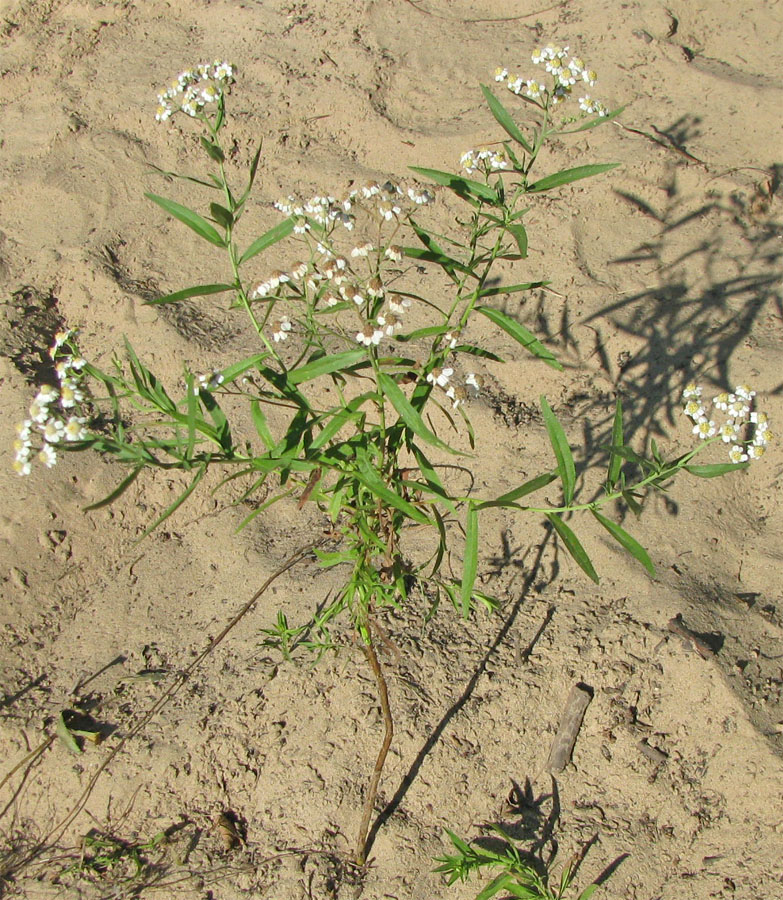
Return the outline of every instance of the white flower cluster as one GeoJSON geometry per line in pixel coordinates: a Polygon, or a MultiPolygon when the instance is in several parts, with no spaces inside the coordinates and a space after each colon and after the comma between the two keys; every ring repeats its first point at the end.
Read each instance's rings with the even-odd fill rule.
{"type": "Polygon", "coordinates": [[[59,382],[59,389],[49,385],[42,386],[29,408],[28,417],[14,427],[17,435],[14,445],[15,456],[13,468],[20,475],[30,475],[32,468],[32,458],[35,451],[39,461],[49,469],[57,463],[56,445],[62,442],[74,442],[89,439],[89,434],[85,427],[88,419],[75,413],[87,397],[81,383],[86,362],[82,357],[60,353],[61,348],[74,333],[70,331],[57,333],[53,346],[49,351],[51,358],[56,361],[55,369],[59,382]],[[36,445],[34,450],[34,436],[36,445]]]}
{"type": "Polygon", "coordinates": [[[472,174],[473,172],[480,171],[487,175],[495,171],[507,169],[509,164],[502,150],[491,150],[483,148],[478,150],[469,150],[462,154],[460,158],[460,163],[468,174],[472,174]]]}
{"type": "MultiPolygon", "coordinates": [[[[508,89],[517,95],[523,95],[547,108],[552,107],[564,101],[571,95],[576,84],[585,84],[591,87],[597,82],[597,74],[591,69],[587,68],[582,60],[578,57],[570,55],[569,47],[548,46],[538,49],[531,56],[532,62],[537,65],[543,65],[551,77],[552,83],[550,87],[535,79],[526,79],[510,73],[506,68],[500,67],[495,71],[495,81],[506,82],[508,89]]],[[[579,98],[580,109],[587,114],[606,116],[608,111],[602,103],[586,94],[579,98]]]]}
{"type": "Polygon", "coordinates": [[[427,382],[433,386],[442,389],[446,396],[452,403],[452,408],[456,409],[468,399],[469,391],[474,396],[479,392],[481,385],[481,381],[475,373],[469,373],[464,380],[464,386],[450,383],[454,374],[454,369],[450,367],[442,368],[433,368],[426,377],[427,382]]]}
{"type": "Polygon", "coordinates": [[[372,200],[376,205],[373,212],[385,222],[396,222],[404,212],[403,206],[406,197],[414,206],[426,205],[434,201],[434,195],[428,190],[411,187],[406,191],[389,180],[382,184],[372,181],[362,187],[351,191],[343,200],[330,195],[316,195],[304,202],[291,195],[285,200],[275,202],[274,207],[286,216],[292,216],[297,220],[293,231],[298,234],[304,234],[311,230],[311,221],[325,229],[340,223],[348,232],[355,228],[355,205],[372,200]]]}
{"type": "Polygon", "coordinates": [[[721,392],[711,400],[712,408],[726,415],[725,422],[719,427],[708,412],[708,407],[702,400],[702,388],[690,383],[683,392],[684,407],[682,412],[693,421],[693,433],[703,440],[719,436],[724,443],[731,444],[729,455],[731,462],[738,463],[760,458],[772,439],[767,414],[753,410],[755,393],[746,385],[738,385],[733,393],[721,392]]]}
{"type": "Polygon", "coordinates": [[[217,60],[210,64],[202,64],[192,69],[180,73],[167,90],[158,94],[159,105],[155,117],[157,122],[166,122],[175,112],[180,111],[192,117],[197,116],[206,105],[218,101],[227,85],[233,80],[233,68],[228,62],[217,60]]]}

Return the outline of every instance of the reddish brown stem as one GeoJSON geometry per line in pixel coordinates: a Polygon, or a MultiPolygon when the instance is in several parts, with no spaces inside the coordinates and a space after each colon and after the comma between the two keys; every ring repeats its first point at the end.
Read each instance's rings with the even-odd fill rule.
{"type": "Polygon", "coordinates": [[[364,651],[375,677],[385,724],[385,735],[367,791],[361,823],[356,846],[356,860],[359,865],[364,865],[368,849],[367,844],[367,838],[376,798],[379,782],[393,737],[394,730],[388,695],[387,684],[376,653],[373,644],[364,644],[364,651]]]}

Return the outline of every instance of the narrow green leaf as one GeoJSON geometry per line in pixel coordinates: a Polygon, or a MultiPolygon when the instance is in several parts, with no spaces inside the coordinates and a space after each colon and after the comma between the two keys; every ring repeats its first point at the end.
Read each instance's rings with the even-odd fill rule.
{"type": "Polygon", "coordinates": [[[456,515],[456,509],[451,499],[445,489],[434,467],[424,453],[416,444],[412,444],[411,448],[422,476],[434,494],[440,498],[444,506],[451,512],[456,515]]]}
{"type": "Polygon", "coordinates": [[[209,285],[201,285],[195,286],[162,296],[153,300],[144,301],[146,305],[159,305],[173,303],[196,296],[204,296],[231,291],[236,289],[234,285],[226,284],[211,284],[209,285]]]}
{"type": "Polygon", "coordinates": [[[507,231],[512,234],[518,246],[520,254],[522,258],[527,258],[528,245],[528,241],[526,229],[520,224],[511,224],[506,227],[507,231]]]}
{"type": "Polygon", "coordinates": [[[297,385],[331,373],[349,368],[363,362],[369,366],[367,351],[361,348],[321,357],[298,368],[288,372],[288,379],[291,384],[297,385]]]}
{"type": "Polygon", "coordinates": [[[410,247],[404,247],[403,251],[406,257],[427,262],[432,262],[440,266],[451,276],[454,270],[466,273],[471,274],[471,270],[460,262],[443,253],[439,253],[426,249],[410,247]]]}
{"type": "Polygon", "coordinates": [[[55,731],[57,736],[70,752],[80,756],[82,751],[69,729],[65,721],[64,712],[61,712],[56,721],[55,731]]]}
{"type": "Polygon", "coordinates": [[[226,247],[225,240],[209,222],[192,210],[175,202],[151,193],[145,193],[146,197],[154,202],[169,214],[183,223],[207,241],[219,247],[226,247]]]}
{"type": "Polygon", "coordinates": [[[521,145],[526,152],[533,153],[532,148],[514,121],[511,115],[503,106],[488,87],[481,85],[482,92],[495,119],[511,138],[521,145]]]}
{"type": "Polygon", "coordinates": [[[627,106],[623,105],[604,116],[599,116],[592,119],[573,129],[566,129],[556,132],[558,134],[566,134],[575,133],[591,129],[599,126],[611,121],[622,113],[627,106]]]}
{"type": "Polygon", "coordinates": [[[546,177],[536,182],[528,187],[528,193],[541,192],[605,172],[617,167],[621,163],[606,163],[581,166],[565,170],[546,177]]]}
{"type": "Polygon", "coordinates": [[[403,421],[414,433],[427,443],[456,455],[460,455],[459,451],[452,448],[435,435],[425,424],[421,416],[410,403],[405,395],[394,379],[380,371],[378,375],[378,384],[383,394],[388,398],[403,421]]]}
{"type": "Polygon", "coordinates": [[[251,163],[249,174],[248,186],[244,196],[248,196],[253,186],[256,176],[262,150],[263,143],[261,140],[251,163]]]}
{"type": "Polygon", "coordinates": [[[508,873],[502,873],[490,881],[476,897],[476,900],[489,900],[502,890],[510,891],[514,885],[514,881],[512,875],[508,873]]]}
{"type": "Polygon", "coordinates": [[[293,230],[295,222],[293,218],[288,218],[260,236],[248,247],[239,259],[238,264],[241,265],[259,253],[267,249],[291,234],[293,230]]]}
{"type": "Polygon", "coordinates": [[[473,504],[469,502],[467,510],[466,533],[463,573],[460,590],[461,609],[463,617],[467,618],[470,612],[473,590],[477,573],[478,561],[478,511],[473,504]]]}
{"type": "Polygon", "coordinates": [[[258,400],[255,399],[251,401],[251,415],[255,428],[266,448],[270,451],[277,445],[269,428],[268,421],[258,400]]]}
{"type": "Polygon", "coordinates": [[[641,515],[642,507],[638,502],[634,493],[630,491],[623,491],[622,496],[631,511],[637,516],[641,515]]]}
{"type": "Polygon", "coordinates": [[[495,296],[539,288],[550,284],[552,282],[546,281],[537,281],[539,282],[517,283],[519,284],[482,289],[479,293],[479,297],[495,296]]]}
{"type": "Polygon", "coordinates": [[[199,408],[200,390],[194,391],[194,375],[189,373],[186,377],[186,412],[187,442],[185,452],[185,458],[189,460],[192,459],[196,441],[196,417],[199,412],[199,408]]]}
{"type": "Polygon", "coordinates": [[[702,478],[711,478],[721,476],[736,471],[748,468],[749,462],[743,462],[741,463],[722,463],[698,465],[685,465],[684,469],[692,475],[702,478]]]}
{"type": "Polygon", "coordinates": [[[202,146],[213,161],[220,163],[225,162],[225,157],[220,147],[215,143],[204,136],[200,136],[200,141],[202,146]]]}
{"type": "Polygon", "coordinates": [[[564,505],[568,506],[573,501],[576,477],[573,456],[564,431],[551,409],[544,395],[540,399],[544,420],[552,447],[558,464],[557,470],[563,486],[564,505]]]}
{"type": "Polygon", "coordinates": [[[131,484],[136,480],[144,465],[139,465],[132,470],[129,475],[124,478],[116,488],[101,500],[84,507],[84,511],[90,511],[102,508],[112,503],[123,494],[131,484]]]}
{"type": "Polygon", "coordinates": [[[230,384],[250,369],[256,368],[270,355],[267,351],[244,359],[222,370],[223,380],[222,385],[230,384]]]}
{"type": "Polygon", "coordinates": [[[516,503],[514,502],[525,496],[536,491],[549,484],[557,478],[557,472],[550,472],[538,476],[526,482],[519,487],[502,495],[495,500],[482,502],[476,508],[481,509],[492,507],[500,507],[516,503]]]}
{"type": "Polygon", "coordinates": [[[229,455],[232,451],[232,441],[230,429],[228,421],[213,394],[208,391],[202,391],[200,394],[201,401],[209,413],[215,425],[216,431],[216,439],[222,450],[229,455]]]}
{"type": "Polygon", "coordinates": [[[175,512],[184,501],[188,498],[195,489],[207,470],[208,461],[204,461],[199,467],[192,481],[179,497],[171,504],[164,511],[151,525],[147,527],[137,541],[140,541],[147,536],[175,512]]]}
{"type": "Polygon", "coordinates": [[[569,553],[586,574],[597,584],[599,579],[586,552],[574,533],[558,514],[554,513],[546,513],[547,517],[552,524],[555,530],[569,553]]]}
{"type": "Polygon", "coordinates": [[[383,501],[398,509],[410,518],[422,524],[433,525],[432,521],[418,508],[397,494],[386,485],[371,465],[364,453],[358,458],[359,470],[357,475],[369,490],[383,501]]]}
{"type": "Polygon", "coordinates": [[[436,183],[449,188],[464,199],[478,199],[494,203],[498,202],[497,192],[490,186],[482,183],[461,177],[455,174],[432,169],[415,166],[411,166],[410,168],[422,176],[430,179],[436,183]]]}
{"type": "MultiPolygon", "coordinates": [[[[616,408],[613,421],[611,442],[612,448],[622,447],[624,443],[623,426],[623,412],[621,399],[618,395],[616,403],[616,408]]],[[[610,490],[614,489],[618,482],[623,461],[623,457],[614,450],[610,450],[610,455],[607,478],[607,482],[610,490]]]]}
{"type": "Polygon", "coordinates": [[[500,327],[531,353],[558,371],[563,371],[563,366],[547,348],[526,328],[499,310],[492,307],[477,305],[475,309],[500,327]]]}
{"type": "Polygon", "coordinates": [[[655,570],[649,556],[643,547],[629,534],[619,525],[601,514],[595,509],[591,509],[592,513],[605,529],[636,559],[644,566],[651,576],[655,577],[655,570]]]}
{"type": "Polygon", "coordinates": [[[234,217],[230,211],[223,206],[214,202],[210,204],[210,210],[214,219],[223,227],[227,229],[231,228],[234,223],[234,217]]]}
{"type": "Polygon", "coordinates": [[[585,888],[580,894],[577,900],[588,900],[592,897],[597,889],[598,891],[599,885],[594,883],[585,888]]]}

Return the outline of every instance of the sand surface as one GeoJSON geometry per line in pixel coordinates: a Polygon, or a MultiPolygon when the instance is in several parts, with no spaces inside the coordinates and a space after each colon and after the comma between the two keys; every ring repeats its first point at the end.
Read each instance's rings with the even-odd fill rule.
{"type": "MultiPolygon", "coordinates": [[[[238,68],[230,100],[233,172],[246,167],[260,138],[265,145],[251,219],[262,230],[279,220],[271,202],[288,193],[341,192],[354,181],[409,177],[408,165],[455,170],[461,152],[501,136],[479,93],[499,64],[525,72],[532,49],[546,41],[568,44],[600,73],[594,93],[611,106],[628,104],[619,121],[551,146],[541,173],[592,162],[618,161],[617,170],[532,201],[529,258],[514,270],[516,280],[550,279],[552,289],[502,301],[567,364],[562,377],[521,353],[488,326],[476,331],[510,362],[480,365],[487,387],[470,405],[479,445],[475,468],[481,491],[499,493],[553,465],[537,402],[542,390],[563,422],[581,467],[594,466],[619,392],[636,446],[653,436],[667,453],[684,452],[694,440],[680,411],[681,389],[695,377],[711,392],[750,383],[778,432],[783,418],[783,128],[783,5],[777,2],[575,0],[539,6],[528,0],[301,0],[169,0],[4,0],[0,6],[0,413],[10,464],[0,468],[1,777],[19,764],[0,794],[0,895],[34,897],[351,898],[470,898],[480,884],[446,886],[431,859],[449,850],[445,826],[472,840],[495,822],[560,866],[589,844],[577,880],[582,886],[615,867],[598,896],[640,900],[783,898],[783,523],[781,442],[747,472],[709,481],[683,477],[628,523],[657,564],[654,581],[590,522],[580,528],[602,583],[589,582],[535,517],[485,516],[478,569],[483,590],[501,599],[500,611],[464,620],[445,606],[427,623],[425,599],[381,618],[389,644],[382,650],[398,729],[381,785],[371,867],[360,877],[348,863],[367,781],[383,732],[371,671],[346,625],[335,632],[341,648],[314,667],[306,654],[284,663],[262,643],[280,607],[292,623],[304,622],[337,582],[308,560],[286,573],[178,692],[100,773],[79,815],[38,854],[30,851],[69,815],[107,755],[282,561],[324,527],[318,512],[282,503],[237,535],[245,510],[203,490],[144,542],[134,541],[183,486],[177,473],[147,472],[111,508],[82,512],[121,480],[119,467],[85,453],[21,479],[10,470],[13,423],[24,417],[54,333],[63,326],[80,329],[82,352],[106,368],[126,336],[159,376],[176,384],[185,365],[205,373],[254,351],[253,338],[239,313],[208,297],[165,311],[143,304],[151,295],[224,278],[223,259],[143,198],[146,190],[202,202],[149,169],[203,172],[203,156],[186,121],[155,124],[155,94],[186,66],[221,57],[238,68]],[[142,852],[148,863],[138,877],[122,865],[101,874],[72,868],[90,830],[138,844],[167,829],[169,844],[142,852]],[[569,766],[553,779],[544,766],[568,693],[580,681],[594,690],[569,766]],[[79,703],[89,708],[108,736],[76,757],[54,734],[58,715],[79,703]],[[666,626],[677,615],[709,645],[704,655],[666,626]],[[227,849],[217,816],[234,815],[245,843],[227,849]],[[161,670],[160,681],[132,679],[141,670],[161,670]]],[[[444,229],[459,206],[440,190],[429,221],[444,229]]]]}

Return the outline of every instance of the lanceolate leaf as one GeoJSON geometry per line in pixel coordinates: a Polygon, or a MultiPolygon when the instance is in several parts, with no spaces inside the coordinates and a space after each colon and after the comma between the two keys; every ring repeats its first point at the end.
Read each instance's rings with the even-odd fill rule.
{"type": "Polygon", "coordinates": [[[378,383],[384,395],[388,398],[403,421],[414,433],[427,443],[459,456],[459,452],[450,447],[433,433],[425,424],[420,414],[410,403],[401,389],[391,377],[382,372],[378,376],[378,383]]]}
{"type": "Polygon", "coordinates": [[[626,107],[624,105],[608,113],[604,116],[599,116],[590,120],[575,128],[571,129],[565,129],[556,133],[563,134],[574,133],[594,128],[611,121],[622,113],[626,107]]]}
{"type": "Polygon", "coordinates": [[[231,291],[236,289],[235,285],[225,284],[212,284],[208,285],[199,285],[184,289],[149,301],[145,301],[147,305],[159,305],[173,303],[196,296],[204,296],[231,291]]]}
{"type": "Polygon", "coordinates": [[[499,310],[492,307],[477,305],[475,309],[500,327],[530,352],[557,370],[562,371],[563,367],[550,351],[526,328],[499,310]]]}
{"type": "Polygon", "coordinates": [[[528,241],[526,229],[520,224],[512,224],[507,226],[508,233],[511,233],[518,245],[520,255],[524,258],[527,258],[528,241]]]}
{"type": "Polygon", "coordinates": [[[557,472],[550,472],[538,476],[526,482],[517,488],[504,494],[492,501],[487,501],[478,505],[477,509],[482,509],[490,507],[505,506],[513,504],[518,500],[523,497],[538,490],[547,485],[557,478],[557,472]]]}
{"type": "Polygon", "coordinates": [[[644,566],[651,576],[655,576],[655,569],[645,549],[629,534],[620,526],[600,513],[596,510],[592,509],[593,515],[602,525],[628,552],[644,566]]]}
{"type": "Polygon", "coordinates": [[[209,222],[190,209],[175,202],[151,193],[145,193],[146,197],[154,202],[172,216],[185,224],[200,236],[218,247],[225,247],[225,240],[209,222]]]}
{"type": "Polygon", "coordinates": [[[529,193],[546,191],[578,180],[600,174],[619,166],[619,163],[607,163],[581,166],[565,170],[546,177],[527,187],[529,193]]]}
{"type": "Polygon", "coordinates": [[[684,467],[689,473],[698,477],[707,478],[717,477],[738,470],[746,469],[750,463],[744,462],[742,463],[722,463],[698,465],[685,465],[684,467]]]}
{"type": "Polygon", "coordinates": [[[292,233],[295,224],[293,218],[288,218],[259,237],[246,249],[239,260],[240,265],[247,261],[259,253],[283,239],[292,233]]]}
{"type": "Polygon", "coordinates": [[[368,366],[367,353],[364,349],[358,348],[357,349],[321,357],[297,369],[288,372],[288,379],[291,384],[300,384],[314,379],[323,375],[346,369],[364,361],[368,366]]]}
{"type": "Polygon", "coordinates": [[[462,580],[460,594],[462,615],[467,618],[470,612],[470,604],[477,573],[478,559],[478,513],[476,508],[471,502],[468,506],[466,526],[466,538],[462,580]]]}
{"type": "Polygon", "coordinates": [[[545,397],[542,395],[540,399],[544,419],[550,440],[558,465],[558,471],[563,487],[564,505],[569,506],[574,498],[575,480],[575,469],[573,457],[564,430],[552,411],[545,397]]]}
{"type": "Polygon", "coordinates": [[[513,139],[525,149],[528,153],[532,153],[532,149],[529,144],[509,113],[488,87],[481,85],[481,89],[492,113],[496,120],[506,132],[513,139]]]}
{"type": "Polygon", "coordinates": [[[580,567],[595,583],[599,583],[599,579],[591,562],[586,552],[574,533],[570,528],[563,520],[561,516],[555,513],[546,513],[547,517],[552,524],[567,550],[580,567]]]}
{"type": "Polygon", "coordinates": [[[423,524],[430,525],[434,524],[422,511],[389,488],[380,477],[367,460],[366,455],[362,454],[359,460],[359,470],[357,474],[360,479],[370,491],[382,500],[401,511],[410,518],[423,524]]]}
{"type": "Polygon", "coordinates": [[[479,293],[479,297],[495,296],[539,288],[551,283],[548,281],[541,281],[539,282],[532,282],[482,289],[479,293]]]}
{"type": "Polygon", "coordinates": [[[465,198],[475,198],[495,203],[499,200],[497,194],[493,188],[483,183],[461,177],[454,174],[433,169],[411,166],[412,170],[429,179],[452,190],[459,196],[465,198]]]}
{"type": "Polygon", "coordinates": [[[101,500],[84,508],[84,511],[92,511],[111,504],[136,480],[144,465],[139,465],[132,470],[120,483],[113,491],[101,500]]]}

